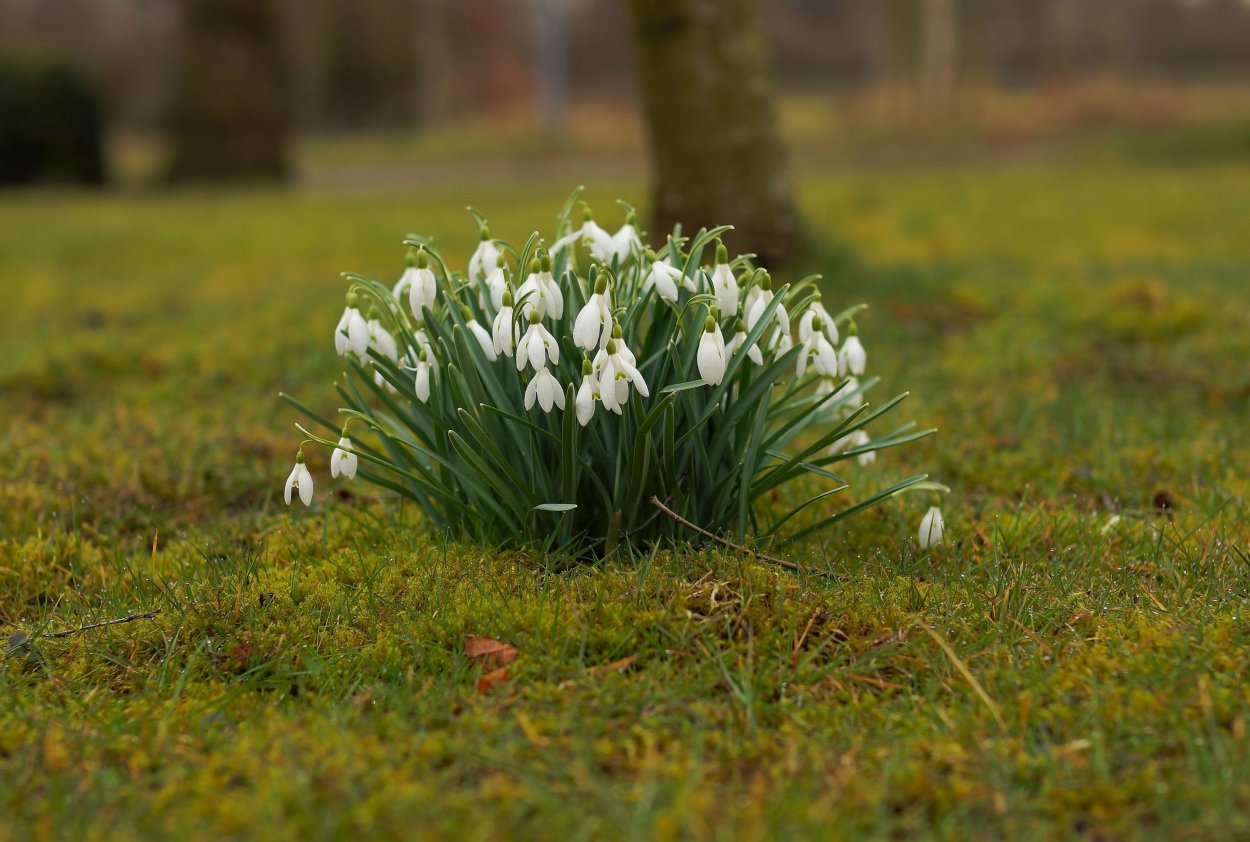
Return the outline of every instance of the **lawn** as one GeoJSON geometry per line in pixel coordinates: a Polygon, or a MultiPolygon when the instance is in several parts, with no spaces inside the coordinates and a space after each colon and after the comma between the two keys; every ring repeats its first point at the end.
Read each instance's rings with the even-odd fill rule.
{"type": "MultiPolygon", "coordinates": [[[[332,329],[342,307],[341,269],[393,280],[402,268],[401,236],[419,230],[466,260],[476,239],[465,203],[485,211],[498,234],[522,239],[530,220],[549,220],[571,185],[518,182],[380,192],[17,193],[0,196],[0,265],[6,317],[0,339],[0,632],[11,641],[0,661],[0,838],[558,838],[562,839],[947,837],[1225,838],[1250,835],[1250,626],[1245,622],[1250,585],[1250,165],[1089,165],[803,175],[800,200],[821,251],[806,268],[826,273],[826,302],[870,304],[859,324],[882,399],[911,390],[899,413],[941,430],[920,445],[889,451],[856,475],[870,487],[926,470],[948,485],[946,545],[922,553],[913,537],[927,500],[904,497],[787,551],[809,569],[798,575],[717,547],[584,564],[450,543],[424,527],[419,513],[362,484],[332,485],[322,452],[309,452],[319,498],[311,509],[286,510],[280,492],[298,440],[282,390],[333,411],[332,329]],[[472,634],[508,642],[519,654],[502,682],[465,649],[472,634]],[[150,618],[56,637],[63,630],[155,610],[150,618]]],[[[589,196],[609,223],[611,198],[644,199],[640,183],[591,183],[589,196]]]]}

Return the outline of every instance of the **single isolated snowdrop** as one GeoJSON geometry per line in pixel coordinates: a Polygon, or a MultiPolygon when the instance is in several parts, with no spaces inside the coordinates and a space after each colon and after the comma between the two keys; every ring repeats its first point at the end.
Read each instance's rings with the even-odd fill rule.
{"type": "Polygon", "coordinates": [[[601,356],[603,361],[599,376],[602,398],[605,408],[622,415],[622,407],[628,402],[628,392],[631,384],[643,398],[649,397],[649,389],[642,374],[636,366],[636,358],[625,344],[619,322],[613,326],[612,336],[604,347],[601,356]]]}
{"type": "Polygon", "coordinates": [[[564,307],[563,294],[551,274],[551,257],[545,253],[530,260],[530,274],[518,290],[515,299],[522,308],[522,314],[527,316],[536,309],[541,318],[561,319],[563,315],[564,307]]]}
{"type": "Polygon", "coordinates": [[[478,322],[474,319],[468,306],[461,303],[460,308],[467,330],[480,346],[484,355],[488,361],[494,362],[498,357],[492,335],[478,322]]]}
{"type": "Polygon", "coordinates": [[[866,352],[858,337],[856,325],[852,322],[849,329],[849,335],[843,344],[839,354],[839,359],[842,373],[857,376],[863,375],[866,367],[866,352]]]}
{"type": "Polygon", "coordinates": [[[717,300],[717,305],[721,312],[727,316],[736,317],[739,312],[739,301],[740,291],[738,283],[728,263],[728,250],[723,244],[718,244],[716,251],[716,264],[711,275],[712,290],[717,300]]]}
{"type": "Polygon", "coordinates": [[[697,354],[697,366],[701,377],[709,385],[719,385],[723,380],[727,365],[726,346],[720,326],[715,316],[710,314],[705,319],[704,330],[700,338],[697,354]]]}
{"type": "Polygon", "coordinates": [[[601,399],[599,382],[594,373],[593,366],[589,359],[584,358],[582,368],[583,379],[575,398],[576,417],[581,426],[586,426],[593,416],[596,402],[601,399]]]}
{"type": "Polygon", "coordinates": [[[944,530],[944,522],[942,514],[938,507],[934,506],[929,508],[921,521],[918,532],[918,538],[921,548],[926,550],[939,545],[943,542],[944,530]]]}
{"type": "Polygon", "coordinates": [[[573,340],[575,345],[587,351],[594,351],[606,344],[611,334],[613,322],[612,318],[611,295],[608,285],[608,274],[605,270],[597,273],[592,269],[592,278],[595,290],[576,317],[573,332],[573,340]]]}
{"type": "Polygon", "coordinates": [[[286,481],[284,492],[285,503],[289,506],[292,502],[292,491],[297,490],[299,499],[305,506],[309,506],[312,500],[314,487],[312,477],[304,462],[304,456],[301,449],[296,455],[296,463],[286,481]]]}
{"type": "Polygon", "coordinates": [[[416,256],[416,265],[408,291],[410,307],[415,317],[419,320],[423,318],[423,313],[426,308],[433,310],[437,297],[437,285],[434,273],[429,267],[429,258],[424,249],[420,249],[416,256]]]}
{"type": "Polygon", "coordinates": [[[346,307],[335,330],[335,350],[341,356],[346,355],[349,351],[362,358],[366,357],[369,344],[369,330],[367,322],[359,309],[359,297],[354,291],[347,295],[346,307]]]}
{"type": "Polygon", "coordinates": [[[837,352],[829,341],[823,329],[823,323],[818,316],[813,319],[813,329],[803,342],[802,349],[796,363],[796,375],[802,377],[806,371],[809,361],[816,373],[826,377],[835,377],[839,371],[839,364],[837,352]]]}
{"type": "MultiPolygon", "coordinates": [[[[745,322],[740,318],[736,320],[734,335],[726,346],[726,352],[729,357],[740,351],[745,343],[748,331],[745,322]]],[[[746,351],[749,359],[759,365],[763,365],[764,359],[756,341],[746,351]]]]}
{"type": "Polygon", "coordinates": [[[480,229],[480,241],[469,262],[469,279],[472,284],[480,282],[498,266],[502,253],[491,237],[489,226],[482,225],[480,229]]]}
{"type": "Polygon", "coordinates": [[[524,397],[524,405],[526,410],[532,409],[536,400],[544,412],[550,412],[553,403],[562,410],[566,407],[564,393],[558,381],[547,367],[543,366],[537,372],[527,385],[524,397]]]}
{"type": "Polygon", "coordinates": [[[669,302],[676,302],[678,298],[678,283],[684,283],[689,281],[683,278],[682,270],[672,265],[667,258],[659,261],[653,251],[647,250],[645,257],[649,262],[649,269],[643,281],[642,291],[644,295],[654,288],[658,297],[669,302]]]}
{"type": "Polygon", "coordinates": [[[519,337],[519,328],[515,320],[512,295],[510,290],[504,289],[501,298],[501,306],[492,324],[492,345],[496,353],[511,358],[514,353],[519,337]]]}
{"type": "Polygon", "coordinates": [[[358,457],[353,451],[352,443],[348,435],[347,427],[344,426],[340,439],[331,456],[330,469],[333,479],[342,476],[347,479],[354,479],[356,475],[358,466],[358,457]]]}
{"type": "Polygon", "coordinates": [[[839,337],[836,325],[833,319],[823,306],[818,295],[800,317],[798,332],[800,341],[805,342],[813,330],[813,321],[819,316],[826,337],[831,344],[837,345],[839,337]]]}
{"type": "Polygon", "coordinates": [[[541,318],[537,310],[530,310],[529,327],[517,345],[516,356],[516,366],[518,371],[523,370],[528,363],[537,371],[547,367],[548,361],[552,364],[559,364],[559,346],[555,338],[541,322],[541,318]]]}

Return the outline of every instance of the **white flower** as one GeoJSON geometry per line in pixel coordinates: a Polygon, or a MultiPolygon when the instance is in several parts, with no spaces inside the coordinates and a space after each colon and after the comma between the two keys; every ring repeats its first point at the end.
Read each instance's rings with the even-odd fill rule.
{"type": "Polygon", "coordinates": [[[358,466],[358,457],[352,450],[352,443],[345,430],[332,454],[331,458],[330,469],[332,477],[336,478],[341,475],[348,479],[354,479],[356,475],[358,466]]]}
{"type": "Polygon", "coordinates": [[[292,504],[292,490],[297,488],[299,498],[305,506],[310,506],[313,495],[313,479],[304,462],[304,458],[302,451],[297,454],[296,463],[286,481],[284,492],[284,499],[287,506],[292,504]]]}
{"type": "Polygon", "coordinates": [[[374,350],[379,355],[394,361],[398,360],[398,349],[395,339],[383,326],[373,311],[367,323],[368,337],[368,347],[374,350]]]}
{"type": "Polygon", "coordinates": [[[642,286],[643,295],[654,287],[658,297],[667,301],[674,302],[678,300],[678,282],[689,283],[689,279],[684,279],[681,269],[674,266],[666,260],[655,260],[653,253],[647,252],[653,259],[642,286]]]}
{"type": "Polygon", "coordinates": [[[415,374],[414,391],[419,400],[423,403],[427,403],[431,393],[432,375],[438,371],[437,361],[432,352],[429,345],[425,345],[419,351],[415,365],[415,374]]]}
{"type": "Polygon", "coordinates": [[[618,266],[624,263],[633,253],[642,251],[642,244],[636,227],[637,219],[636,214],[630,211],[625,224],[609,239],[609,258],[616,258],[618,266]]]}
{"type": "MultiPolygon", "coordinates": [[[[739,352],[747,338],[747,330],[743,319],[737,319],[734,336],[726,346],[726,353],[730,356],[739,352]]],[[[756,341],[746,351],[749,358],[758,365],[763,365],[763,357],[756,341]]]]}
{"type": "Polygon", "coordinates": [[[918,532],[918,538],[921,549],[927,549],[942,544],[944,531],[944,521],[940,509],[934,506],[929,508],[921,521],[918,532]]]}
{"type": "Polygon", "coordinates": [[[350,351],[363,358],[366,356],[369,343],[369,331],[367,323],[357,307],[358,300],[355,292],[348,295],[348,303],[335,330],[335,344],[336,352],[340,355],[345,355],[350,351]]]}
{"type": "Polygon", "coordinates": [[[503,295],[507,287],[507,277],[504,269],[505,263],[504,255],[500,254],[494,267],[485,277],[479,290],[479,303],[484,311],[489,303],[491,311],[498,312],[502,304],[503,295]]]}
{"type": "Polygon", "coordinates": [[[858,376],[864,373],[866,365],[866,352],[852,326],[852,331],[843,344],[839,356],[842,373],[858,376]]]}
{"type": "MultiPolygon", "coordinates": [[[[869,443],[870,437],[865,430],[860,429],[835,441],[829,448],[830,453],[836,453],[846,450],[858,448],[869,443]]],[[[862,467],[876,460],[876,450],[863,452],[857,455],[857,461],[862,467]]]]}
{"type": "Polygon", "coordinates": [[[845,404],[848,410],[856,409],[863,405],[864,401],[863,393],[860,390],[860,383],[857,377],[848,377],[842,391],[845,396],[838,401],[845,404]]]}
{"type": "Polygon", "coordinates": [[[620,415],[623,405],[627,402],[629,387],[631,383],[644,398],[649,396],[649,389],[641,373],[636,366],[636,358],[624,343],[620,326],[618,324],[613,326],[612,336],[595,360],[600,370],[599,381],[604,407],[620,415]]]}
{"type": "Polygon", "coordinates": [[[726,347],[721,329],[716,319],[710,315],[705,318],[705,327],[700,339],[697,355],[697,366],[701,377],[709,385],[717,385],[721,383],[725,375],[727,364],[726,347]]]}
{"type": "Polygon", "coordinates": [[[551,260],[549,255],[544,254],[539,258],[534,258],[530,264],[530,274],[517,292],[514,300],[521,302],[522,314],[528,316],[535,308],[542,318],[560,319],[563,315],[564,305],[562,292],[551,274],[551,260]]]}
{"type": "Polygon", "coordinates": [[[423,318],[423,308],[433,309],[437,298],[437,285],[434,273],[428,266],[428,256],[425,251],[421,249],[416,256],[416,265],[409,286],[409,303],[414,315],[419,320],[423,318]]]}
{"type": "Polygon", "coordinates": [[[559,364],[559,347],[554,336],[542,325],[537,309],[530,313],[530,326],[521,338],[516,350],[516,363],[518,371],[523,370],[528,362],[536,371],[547,366],[548,360],[553,364],[559,364]]]}
{"type": "Polygon", "coordinates": [[[575,398],[575,405],[577,420],[581,426],[586,426],[593,416],[596,402],[601,399],[600,386],[589,360],[583,360],[583,380],[575,398]]]}
{"type": "Polygon", "coordinates": [[[524,405],[526,410],[532,409],[536,399],[544,412],[550,412],[553,403],[563,411],[565,404],[565,397],[559,383],[547,367],[543,365],[527,385],[524,397],[524,405]]]}
{"type": "Polygon", "coordinates": [[[480,228],[480,241],[469,262],[469,279],[471,283],[481,282],[497,265],[502,253],[490,236],[490,229],[484,225],[480,228]]]}
{"type": "MultiPolygon", "coordinates": [[[[749,305],[743,309],[747,312],[746,324],[747,329],[753,329],[774,297],[771,287],[771,277],[764,272],[757,288],[753,286],[751,292],[756,293],[754,297],[748,294],[749,305]]],[[[774,350],[784,343],[784,347],[780,349],[782,353],[792,345],[790,339],[790,322],[789,315],[783,303],[779,303],[774,311],[773,316],[777,326],[776,330],[771,333],[771,339],[768,343],[769,347],[774,350]]]]}
{"type": "Polygon", "coordinates": [[[740,291],[738,283],[728,263],[728,253],[726,247],[722,244],[717,246],[716,263],[711,276],[711,283],[713,292],[717,300],[717,304],[723,316],[737,316],[739,312],[739,299],[740,291]]]}
{"type": "Polygon", "coordinates": [[[812,324],[815,317],[820,317],[824,332],[829,342],[836,345],[839,338],[835,322],[818,299],[813,300],[800,319],[798,330],[800,341],[806,341],[813,329],[812,324]]]}
{"type": "Polygon", "coordinates": [[[592,255],[602,262],[609,262],[614,250],[612,236],[595,222],[587,209],[584,216],[584,221],[582,226],[554,243],[550,250],[552,254],[559,254],[563,249],[576,242],[580,242],[588,248],[592,255]]]}
{"type": "Polygon", "coordinates": [[[477,341],[481,348],[484,355],[488,361],[494,362],[499,357],[495,349],[492,335],[476,320],[470,319],[465,322],[470,333],[477,341]]]}
{"type": "Polygon", "coordinates": [[[505,289],[501,299],[501,306],[494,320],[492,327],[492,340],[493,348],[497,353],[512,358],[519,336],[519,328],[515,323],[513,304],[511,292],[505,289]]]}
{"type": "Polygon", "coordinates": [[[375,367],[374,372],[374,383],[380,388],[384,388],[389,392],[394,394],[398,391],[394,385],[384,376],[382,371],[375,367]]]}
{"type": "Polygon", "coordinates": [[[802,350],[797,360],[796,369],[798,377],[803,377],[810,360],[815,371],[819,374],[826,377],[835,377],[839,371],[838,355],[829,342],[818,316],[814,324],[815,328],[803,342],[802,350]]]}
{"type": "Polygon", "coordinates": [[[402,301],[404,296],[408,294],[416,278],[416,266],[415,259],[410,250],[407,260],[405,269],[400,278],[393,288],[393,296],[396,301],[402,301]]]}
{"type": "Polygon", "coordinates": [[[573,338],[575,345],[587,351],[593,351],[605,345],[610,336],[612,328],[611,295],[607,285],[607,273],[602,271],[594,281],[594,292],[576,317],[573,332],[573,338]]]}

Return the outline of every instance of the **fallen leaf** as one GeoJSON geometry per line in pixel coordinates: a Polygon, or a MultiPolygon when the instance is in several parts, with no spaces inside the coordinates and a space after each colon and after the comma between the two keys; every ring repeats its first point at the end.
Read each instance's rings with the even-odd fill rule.
{"type": "Polygon", "coordinates": [[[472,636],[465,642],[465,654],[470,658],[481,660],[486,663],[501,667],[514,662],[517,656],[517,651],[514,646],[494,639],[480,636],[472,636]]]}
{"type": "Polygon", "coordinates": [[[637,655],[631,655],[609,663],[598,665],[588,668],[587,672],[590,674],[597,674],[615,671],[623,671],[633,664],[637,660],[637,655]]]}
{"type": "Polygon", "coordinates": [[[500,667],[488,673],[479,678],[476,684],[476,690],[480,693],[489,693],[498,685],[507,682],[508,678],[508,672],[506,667],[500,667]]]}

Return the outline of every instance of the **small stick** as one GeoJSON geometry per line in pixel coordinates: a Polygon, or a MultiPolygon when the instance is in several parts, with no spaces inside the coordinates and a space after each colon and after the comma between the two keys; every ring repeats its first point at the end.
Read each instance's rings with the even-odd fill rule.
{"type": "Polygon", "coordinates": [[[740,553],[755,556],[760,559],[773,563],[788,569],[801,572],[802,568],[794,562],[758,552],[750,548],[734,543],[696,525],[666,506],[658,497],[653,495],[650,500],[651,504],[661,512],[680,524],[700,534],[740,553]]]}
{"type": "Polygon", "coordinates": [[[45,638],[62,638],[86,631],[109,626],[129,623],[134,621],[153,618],[162,612],[159,608],[154,610],[100,622],[72,629],[41,635],[45,638]]]}

